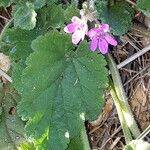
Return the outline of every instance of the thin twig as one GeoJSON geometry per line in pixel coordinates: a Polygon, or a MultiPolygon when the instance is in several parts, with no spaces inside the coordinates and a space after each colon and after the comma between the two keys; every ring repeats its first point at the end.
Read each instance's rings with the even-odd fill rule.
{"type": "Polygon", "coordinates": [[[0,18],[4,19],[4,20],[8,21],[11,20],[7,18],[1,15],[0,14],[0,18]]]}
{"type": "Polygon", "coordinates": [[[150,50],[150,44],[144,48],[130,57],[125,60],[119,64],[117,66],[118,70],[119,69],[125,66],[136,59],[137,58],[141,56],[150,50]]]}
{"type": "Polygon", "coordinates": [[[99,149],[100,150],[102,150],[105,146],[117,133],[121,131],[121,130],[122,129],[120,125],[117,129],[109,138],[99,149]]]}
{"type": "Polygon", "coordinates": [[[127,2],[135,7],[137,7],[136,4],[135,2],[134,4],[134,2],[130,0],[126,0],[126,2],[127,2]]]}
{"type": "Polygon", "coordinates": [[[4,71],[0,69],[0,76],[4,77],[6,79],[10,82],[12,82],[12,81],[11,77],[7,75],[4,71]]]}
{"type": "Polygon", "coordinates": [[[135,75],[126,82],[123,86],[125,86],[135,78],[144,71],[148,69],[150,66],[150,64],[149,64],[142,69],[135,75]]]}
{"type": "MultiPolygon", "coordinates": [[[[0,41],[2,41],[4,35],[6,30],[7,30],[7,29],[11,24],[13,20],[13,18],[9,20],[1,32],[0,37],[0,41]]],[[[0,76],[2,76],[10,82],[12,82],[12,81],[11,77],[6,74],[1,68],[0,71],[0,76]]]]}
{"type": "Polygon", "coordinates": [[[113,150],[114,148],[118,143],[121,139],[123,137],[117,137],[110,146],[109,150],[113,150]]]}
{"type": "MultiPolygon", "coordinates": [[[[132,42],[132,40],[130,40],[128,36],[133,37],[129,34],[127,34],[129,35],[124,37],[125,41],[126,39],[128,43],[129,42],[130,45],[137,50],[140,51],[140,49],[133,43],[135,42],[132,42]]],[[[134,39],[135,40],[134,38],[133,41],[134,39]]]]}
{"type": "Polygon", "coordinates": [[[150,125],[136,138],[139,139],[143,139],[146,135],[150,133],[150,125]]]}
{"type": "Polygon", "coordinates": [[[1,32],[0,37],[0,41],[2,41],[3,37],[5,32],[12,22],[13,20],[13,18],[9,20],[1,32]]]}

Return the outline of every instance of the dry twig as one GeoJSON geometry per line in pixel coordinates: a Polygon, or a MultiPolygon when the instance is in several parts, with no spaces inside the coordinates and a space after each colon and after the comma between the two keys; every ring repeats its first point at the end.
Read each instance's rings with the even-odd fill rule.
{"type": "Polygon", "coordinates": [[[150,50],[150,45],[147,46],[133,55],[125,60],[119,64],[117,66],[118,70],[119,69],[125,66],[136,59],[144,54],[150,50]]]}

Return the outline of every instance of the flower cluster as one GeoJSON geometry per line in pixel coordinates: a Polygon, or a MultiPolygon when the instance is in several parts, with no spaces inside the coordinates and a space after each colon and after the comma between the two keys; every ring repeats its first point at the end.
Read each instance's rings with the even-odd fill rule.
{"type": "Polygon", "coordinates": [[[73,17],[72,18],[72,23],[68,24],[64,29],[64,31],[68,33],[72,33],[72,42],[73,44],[77,44],[81,41],[84,40],[86,34],[90,39],[91,40],[90,47],[91,51],[95,51],[98,47],[99,51],[103,54],[106,54],[108,51],[108,46],[109,44],[115,46],[117,45],[117,41],[109,34],[110,30],[109,31],[109,26],[108,24],[104,24],[100,25],[96,28],[93,28],[88,31],[87,19],[85,18],[81,18],[81,19],[75,16],[73,17]]]}

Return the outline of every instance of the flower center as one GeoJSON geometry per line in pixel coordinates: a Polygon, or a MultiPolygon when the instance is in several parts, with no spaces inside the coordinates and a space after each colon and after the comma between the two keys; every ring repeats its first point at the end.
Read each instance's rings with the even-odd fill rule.
{"type": "Polygon", "coordinates": [[[79,30],[86,30],[86,27],[85,22],[84,24],[83,22],[79,24],[78,29],[79,30]]]}

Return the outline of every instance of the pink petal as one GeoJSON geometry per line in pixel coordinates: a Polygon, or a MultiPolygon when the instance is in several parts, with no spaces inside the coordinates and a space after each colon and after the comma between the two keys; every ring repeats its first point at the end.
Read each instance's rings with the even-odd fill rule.
{"type": "Polygon", "coordinates": [[[77,23],[80,24],[81,20],[81,19],[76,16],[73,16],[71,20],[73,23],[77,23]]]}
{"type": "Polygon", "coordinates": [[[86,32],[81,30],[80,32],[81,36],[80,36],[82,40],[83,41],[85,37],[86,32]]]}
{"type": "Polygon", "coordinates": [[[75,32],[76,28],[77,30],[77,25],[74,23],[70,23],[72,24],[68,24],[64,29],[65,32],[67,33],[71,33],[75,32]]]}
{"type": "Polygon", "coordinates": [[[118,45],[117,44],[117,41],[111,36],[107,34],[106,36],[105,34],[105,38],[108,43],[114,46],[118,45]]]}
{"type": "Polygon", "coordinates": [[[108,51],[108,44],[106,40],[104,39],[99,39],[99,41],[98,45],[99,49],[102,54],[106,54],[108,51]]]}
{"type": "Polygon", "coordinates": [[[74,44],[78,44],[81,39],[82,39],[83,35],[83,34],[82,30],[79,30],[75,31],[72,35],[72,43],[74,44]]]}
{"type": "Polygon", "coordinates": [[[87,23],[84,23],[84,27],[83,30],[87,36],[88,31],[88,27],[87,23]]]}
{"type": "Polygon", "coordinates": [[[96,28],[94,28],[90,30],[89,31],[87,34],[88,37],[89,35],[90,39],[92,39],[96,36],[97,32],[96,28]]]}
{"type": "Polygon", "coordinates": [[[104,31],[102,32],[109,32],[109,25],[107,24],[103,24],[99,27],[104,31]]]}
{"type": "Polygon", "coordinates": [[[97,49],[98,39],[97,38],[93,38],[91,42],[90,47],[91,51],[93,51],[93,52],[97,49]]]}

